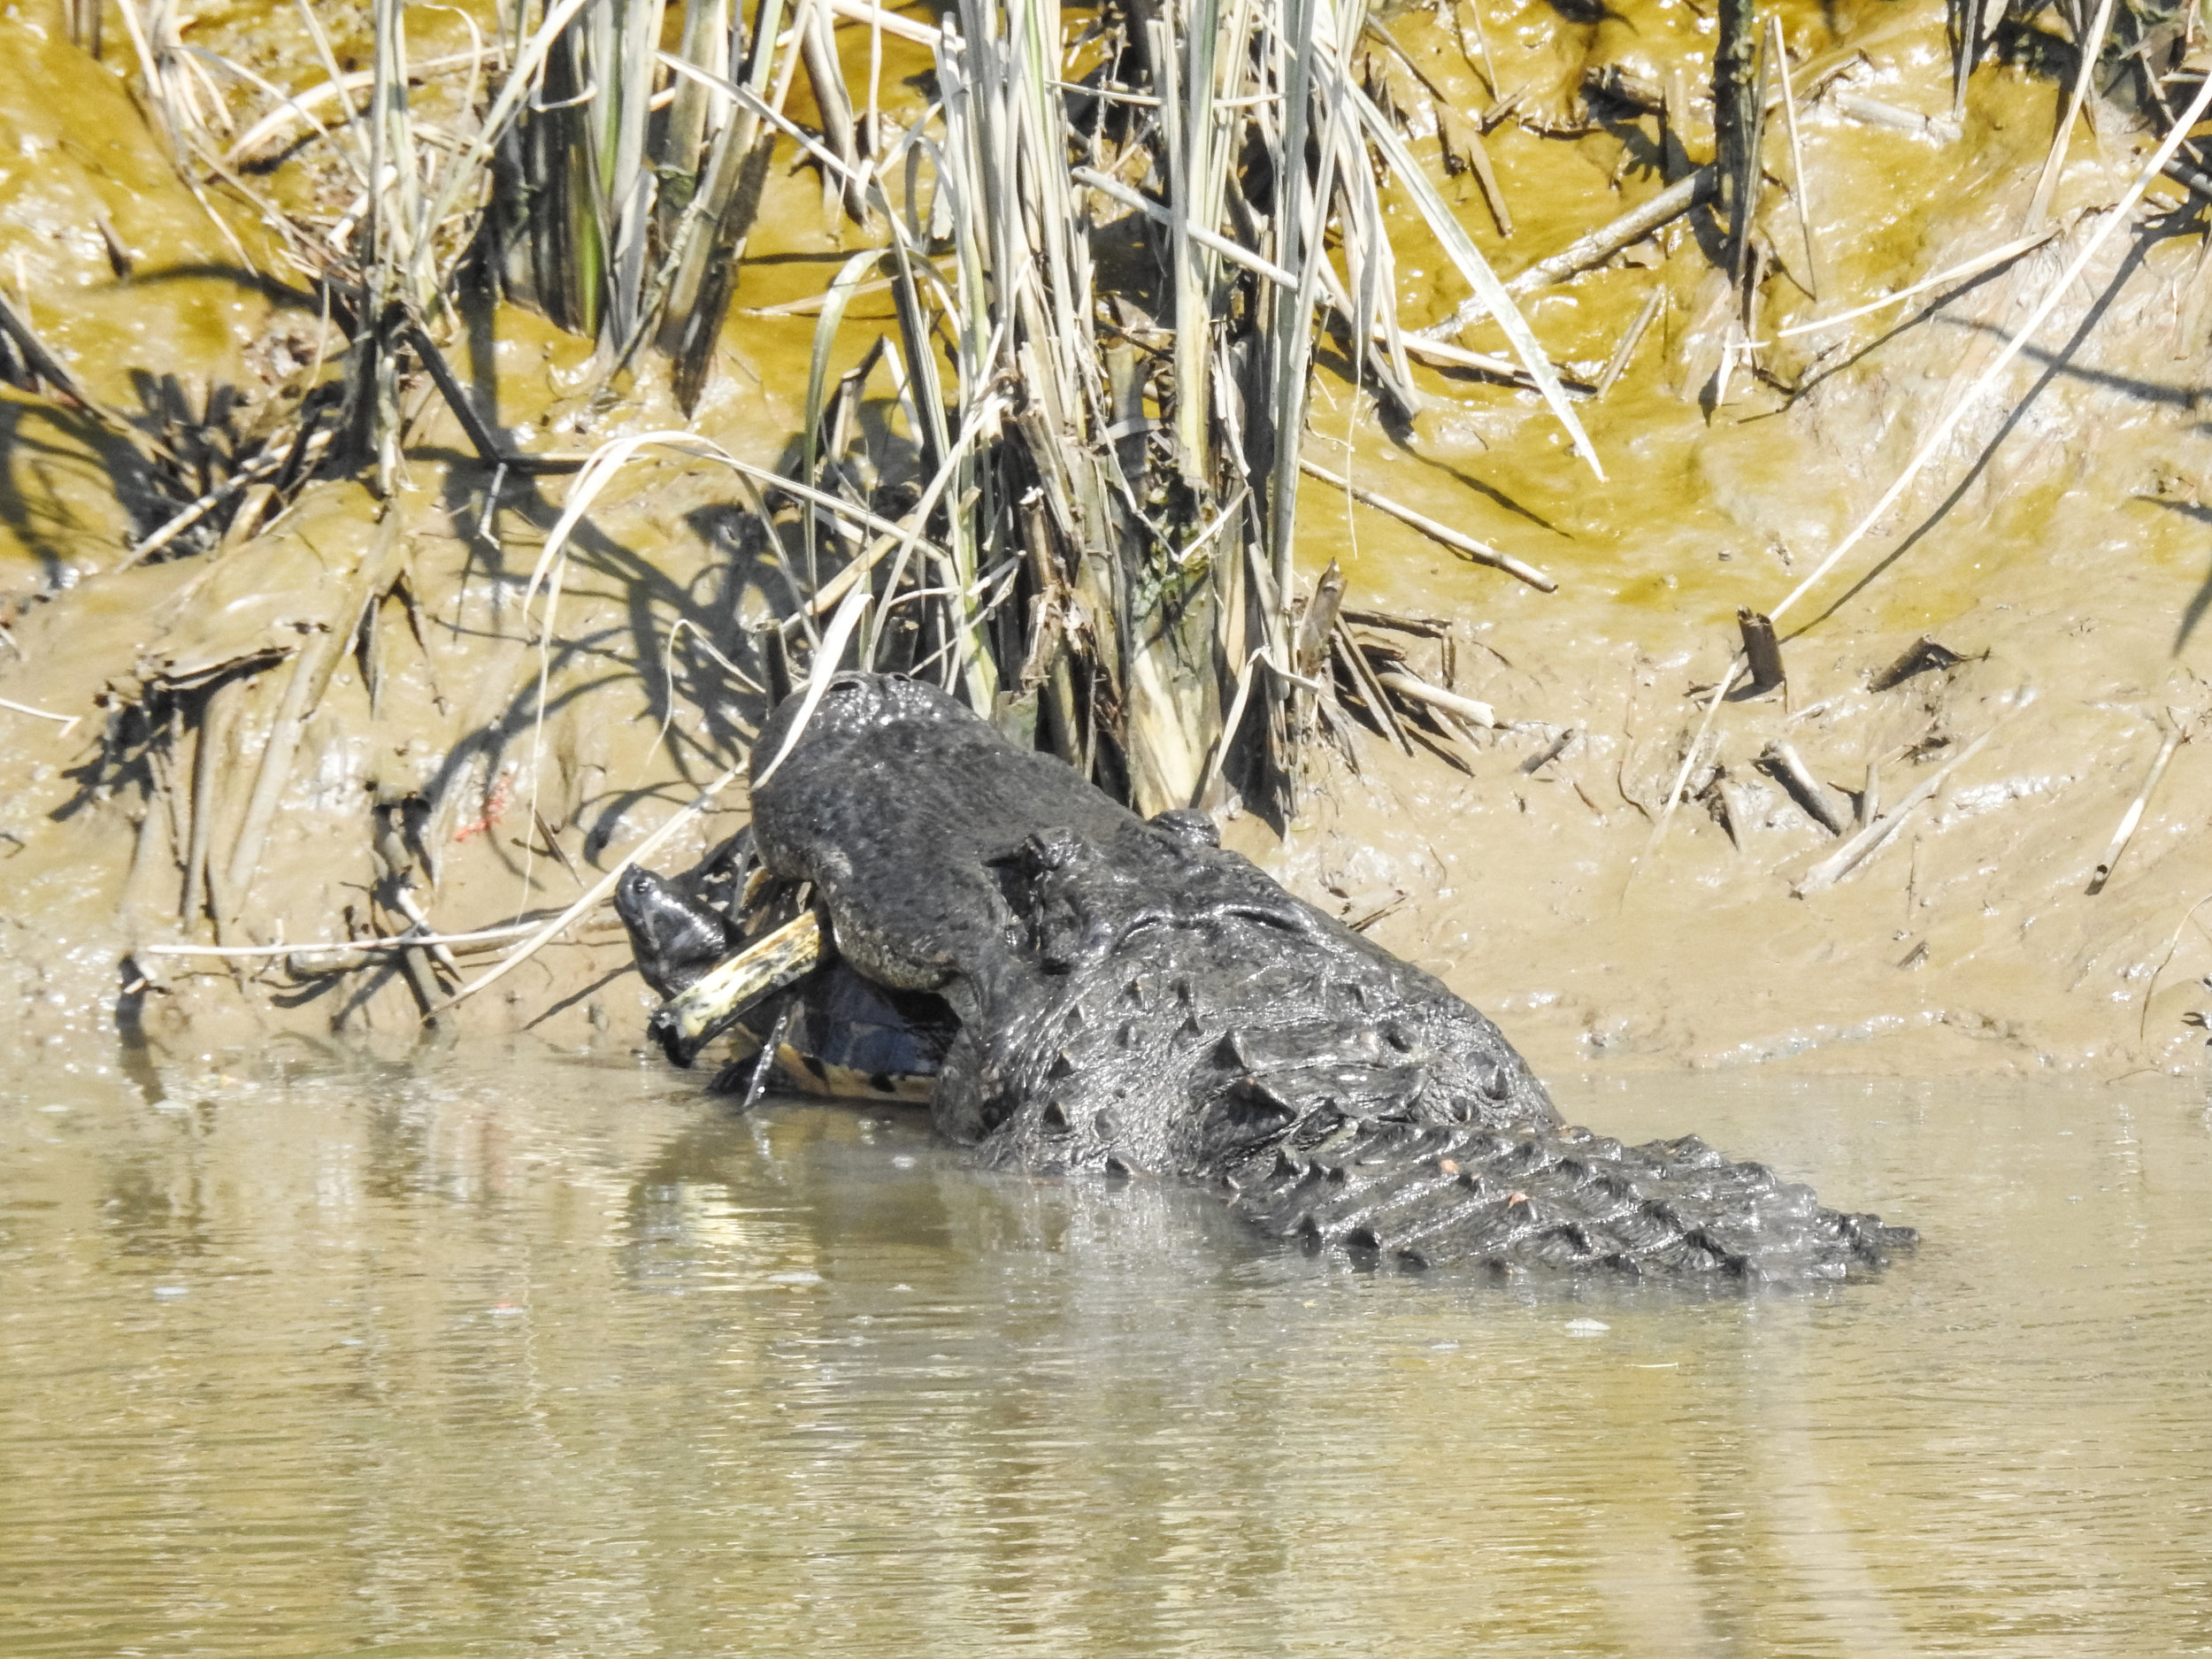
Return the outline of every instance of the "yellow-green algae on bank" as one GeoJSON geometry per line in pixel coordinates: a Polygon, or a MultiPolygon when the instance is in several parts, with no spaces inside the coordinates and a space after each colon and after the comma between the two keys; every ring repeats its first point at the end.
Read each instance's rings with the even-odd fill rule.
{"type": "MultiPolygon", "coordinates": [[[[1455,770],[1366,741],[1281,845],[1244,818],[1230,831],[1310,897],[1355,916],[1389,908],[1375,932],[1495,1013],[1543,1071],[1625,1062],[1899,1070],[2189,1064],[2211,946],[2185,927],[2146,1018],[2141,998],[2187,907],[2212,888],[2212,778],[2185,746],[2104,893],[2083,890],[2170,722],[2204,711],[2193,607],[2207,581],[2202,323],[2184,337],[2199,262],[2193,222],[2116,236],[2008,380],[1853,561],[1791,617],[1791,700],[1728,705],[1712,749],[1745,814],[1731,835],[1705,798],[1686,802],[1651,846],[1706,687],[1724,672],[1737,606],[1770,607],[1857,519],[2094,225],[2149,142],[2116,118],[2076,140],[2055,210],[2059,239],[1900,330],[1917,306],[1769,348],[1764,365],[1796,397],[1737,373],[1727,403],[1705,411],[1727,299],[1690,224],[1523,305],[1540,338],[1571,373],[1592,379],[1655,286],[1665,303],[1619,384],[1579,409],[1609,476],[1578,466],[1534,396],[1417,368],[1426,405],[1400,427],[1325,354],[1306,443],[1324,464],[1550,571],[1562,590],[1541,595],[1309,481],[1301,501],[1302,570],[1341,562],[1356,606],[1451,618],[1462,687],[1508,722],[1455,770]],[[1801,900],[1791,887],[1833,844],[1754,763],[1777,737],[1791,742],[1845,812],[1869,784],[1890,803],[1992,726],[1993,740],[1848,881],[1801,900]],[[1968,660],[1877,694],[1866,680],[1925,632],[1968,660]],[[1571,729],[1555,761],[1520,769],[1571,729]]],[[[673,626],[687,620],[726,653],[782,585],[739,551],[743,511],[725,477],[669,457],[639,465],[594,511],[564,592],[543,726],[523,585],[567,484],[511,481],[494,514],[457,426],[434,401],[421,406],[396,503],[399,575],[374,603],[373,660],[342,663],[302,738],[233,941],[341,938],[376,878],[371,809],[414,798],[435,803],[436,924],[463,931],[566,898],[741,748],[759,703],[673,626]]],[[[212,662],[288,652],[235,691],[215,772],[250,782],[297,657],[378,547],[377,504],[357,481],[326,480],[272,529],[240,547],[112,573],[145,522],[130,448],[42,397],[0,392],[7,434],[0,488],[1,697],[81,719],[73,727],[0,710],[0,970],[26,1039],[96,1041],[115,1029],[124,952],[177,934],[176,829],[133,790],[100,794],[102,707],[212,662]]],[[[321,328],[247,213],[216,204],[263,274],[251,275],[170,167],[111,58],[95,65],[27,7],[0,31],[0,276],[96,395],[127,412],[147,408],[149,380],[262,390],[270,342],[321,328]],[[109,269],[100,211],[135,256],[129,280],[109,269]]],[[[1957,139],[1861,123],[1814,97],[1800,111],[1821,298],[1809,296],[1792,198],[1770,187],[1763,219],[1781,267],[1762,291],[1763,333],[1859,303],[2016,236],[2059,96],[2051,82],[1994,64],[1977,73],[1957,139]]],[[[1525,88],[1524,112],[1487,141],[1515,228],[1503,238],[1469,178],[1446,181],[1476,242],[1509,275],[1663,188],[1652,118],[1562,136],[1593,66],[1701,79],[1710,21],[1669,0],[1573,24],[1543,4],[1485,9],[1501,89],[1525,88]]],[[[861,239],[824,211],[814,176],[778,169],[696,429],[749,459],[779,460],[795,431],[814,319],[750,313],[818,291],[861,239]]],[[[653,363],[610,412],[588,409],[588,346],[510,306],[470,319],[470,371],[518,442],[566,449],[680,421],[653,363]]],[[[210,1048],[272,1027],[413,1033],[417,1005],[396,975],[354,974],[303,999],[280,973],[171,962],[127,1010],[155,1041],[210,1048]]],[[[464,1024],[627,1048],[647,997],[603,926],[463,1010],[464,1024]]],[[[1872,4],[1782,13],[1801,61],[1861,50],[1838,85],[1905,110],[1948,112],[1941,8],[1872,4]]],[[[1461,296],[1448,263],[1402,205],[1392,217],[1407,320],[1442,317],[1461,296]]],[[[1427,15],[1395,14],[1391,32],[1454,101],[1486,104],[1481,76],[1427,15]]],[[[288,24],[242,7],[196,19],[234,50],[288,24]]],[[[848,317],[840,366],[887,323],[864,301],[848,317]]],[[[247,789],[216,790],[217,834],[236,833],[247,789]]],[[[742,822],[739,794],[687,845],[742,822]]]]}

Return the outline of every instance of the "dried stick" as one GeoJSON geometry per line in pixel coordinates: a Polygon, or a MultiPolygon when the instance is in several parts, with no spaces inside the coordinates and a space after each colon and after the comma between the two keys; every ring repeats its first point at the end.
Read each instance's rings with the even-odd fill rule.
{"type": "MultiPolygon", "coordinates": [[[[2085,34],[2076,41],[2079,55],[2076,75],[2026,217],[2027,227],[2039,226],[2047,213],[2068,148],[2073,123],[2079,115],[2112,19],[2113,0],[2101,0],[2085,34]]],[[[2173,130],[2184,137],[2194,121],[2185,121],[2173,130]]]]}
{"type": "Polygon", "coordinates": [[[606,875],[565,910],[529,936],[525,943],[490,971],[457,990],[434,1010],[440,1014],[492,985],[611,896],[628,867],[658,850],[745,771],[744,762],[726,770],[690,803],[618,861],[606,875]]]}
{"type": "Polygon", "coordinates": [[[411,929],[401,934],[342,941],[244,947],[157,944],[135,947],[131,953],[134,956],[205,957],[246,960],[411,949],[514,940],[530,933],[535,923],[517,923],[483,930],[449,933],[426,933],[411,929]]]}
{"type": "Polygon", "coordinates": [[[1816,303],[1819,296],[1818,265],[1794,99],[1786,51],[1778,16],[1770,12],[1768,20],[1773,63],[1777,65],[1791,154],[1793,196],[1803,239],[1807,262],[1807,287],[1816,303]]]}
{"type": "Polygon", "coordinates": [[[2154,994],[2157,979],[2170,962],[2184,930],[2206,903],[2212,902],[2212,894],[2208,894],[2193,903],[2177,924],[2162,960],[2149,978],[2139,1018],[2139,1045],[2146,1041],[2148,1007],[2154,994]]]}
{"type": "Polygon", "coordinates": [[[1932,458],[1945,446],[1965,415],[2032,340],[2114,232],[2125,223],[2132,208],[2212,104],[2212,76],[2207,77],[2185,111],[2113,209],[2051,286],[2031,316],[2016,328],[1982,373],[1945,415],[1878,503],[1815,569],[1767,614],[1776,620],[1824,578],[1893,505],[1932,458]]]}
{"type": "Polygon", "coordinates": [[[1376,679],[1374,671],[1340,619],[1333,627],[1331,638],[1333,650],[1379,724],[1402,753],[1411,756],[1411,744],[1396,713],[1376,679]]]}
{"type": "Polygon", "coordinates": [[[1439,688],[1409,673],[1400,670],[1378,671],[1375,677],[1380,685],[1463,720],[1493,729],[1500,725],[1491,705],[1439,688]]]}
{"type": "Polygon", "coordinates": [[[1778,739],[1769,744],[1760,757],[1760,764],[1780,780],[1790,795],[1827,833],[1839,837],[1844,833],[1844,822],[1792,744],[1778,739]]]}
{"type": "Polygon", "coordinates": [[[2185,728],[2177,727],[2168,733],[2153,763],[2143,787],[2125,811],[2102,860],[2098,864],[2085,892],[2092,895],[2101,893],[2139,826],[2148,801],[2177,749],[2188,737],[2185,728]]]}
{"type": "MultiPolygon", "coordinates": [[[[1560,282],[1602,263],[1709,198],[1717,188],[1717,173],[1709,165],[1696,170],[1640,206],[1578,240],[1558,254],[1532,265],[1505,283],[1507,293],[1517,296],[1560,282]]],[[[1466,315],[1467,305],[1452,320],[1428,333],[1441,336],[1483,314],[1479,304],[1473,316],[1466,315]]]]}
{"type": "Polygon", "coordinates": [[[1474,562],[1502,570],[1546,593],[1555,591],[1557,583],[1542,572],[1377,493],[1356,485],[1302,456],[1298,464],[1304,472],[1369,506],[1389,514],[1474,562]]]}
{"type": "Polygon", "coordinates": [[[1665,301],[1666,296],[1663,287],[1655,286],[1622,337],[1595,386],[1594,396],[1601,398],[1624,373],[1640,340],[1665,301]]]}
{"type": "MultiPolygon", "coordinates": [[[[1873,821],[1831,856],[1812,867],[1793,890],[1799,898],[1836,885],[1886,843],[1916,807],[1930,799],[1956,769],[1975,756],[2002,725],[2001,719],[1901,800],[1896,807],[1873,821]]],[[[2033,702],[2033,692],[2024,694],[2011,713],[2033,702]]]]}
{"type": "Polygon", "coordinates": [[[1773,331],[1777,338],[1793,337],[1833,327],[1886,309],[1940,285],[1973,277],[2042,246],[2060,233],[2055,227],[2013,241],[1924,279],[1891,295],[1835,315],[1773,331]]]}
{"type": "Polygon", "coordinates": [[[59,723],[64,728],[60,735],[65,735],[83,717],[64,715],[14,702],[5,698],[0,698],[0,707],[22,714],[59,723]]]}
{"type": "Polygon", "coordinates": [[[1675,812],[1723,702],[1746,670],[1740,651],[1733,657],[1720,682],[1716,685],[1650,837],[1638,864],[1655,852],[1664,839],[1675,812]]]}

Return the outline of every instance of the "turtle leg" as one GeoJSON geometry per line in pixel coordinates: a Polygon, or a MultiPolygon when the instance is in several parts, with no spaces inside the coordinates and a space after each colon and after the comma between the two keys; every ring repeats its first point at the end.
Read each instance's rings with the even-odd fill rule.
{"type": "Polygon", "coordinates": [[[717,1075],[708,1092],[718,1095],[741,1094],[736,1109],[739,1115],[750,1111],[759,1100],[776,1065],[779,1054],[787,1040],[799,1005],[796,995],[784,996],[757,1051],[733,1061],[717,1075]]]}

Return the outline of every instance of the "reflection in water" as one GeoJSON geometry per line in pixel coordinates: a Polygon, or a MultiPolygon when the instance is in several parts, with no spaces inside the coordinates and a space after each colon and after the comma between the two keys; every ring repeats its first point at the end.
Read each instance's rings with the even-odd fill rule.
{"type": "Polygon", "coordinates": [[[0,1652],[709,1654],[840,1648],[890,1653],[2165,1654],[2212,1645],[2211,1132],[2200,1105],[2171,1090],[1646,1079],[1563,1091],[1568,1110],[1632,1136],[1696,1130],[1925,1231],[1924,1249],[1883,1280],[1806,1295],[1678,1297],[1648,1290],[1366,1274],[1261,1244],[1202,1193],[981,1176],[930,1141],[919,1116],[791,1103],[736,1119],[658,1071],[467,1054],[423,1071],[359,1064],[284,1078],[29,1077],[0,1096],[0,1652]]]}

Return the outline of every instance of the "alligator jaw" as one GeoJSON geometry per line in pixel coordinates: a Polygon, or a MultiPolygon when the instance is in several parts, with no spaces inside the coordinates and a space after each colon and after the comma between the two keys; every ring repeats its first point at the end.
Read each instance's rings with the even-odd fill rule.
{"type": "Polygon", "coordinates": [[[708,1041],[727,1029],[766,995],[795,982],[818,966],[825,956],[821,924],[811,908],[723,961],[652,1014],[648,1028],[673,1064],[687,1068],[708,1041]]]}

